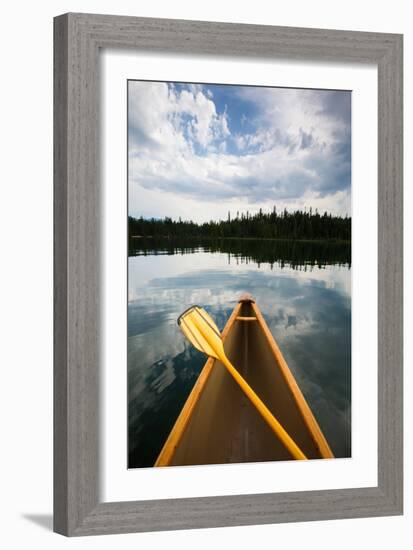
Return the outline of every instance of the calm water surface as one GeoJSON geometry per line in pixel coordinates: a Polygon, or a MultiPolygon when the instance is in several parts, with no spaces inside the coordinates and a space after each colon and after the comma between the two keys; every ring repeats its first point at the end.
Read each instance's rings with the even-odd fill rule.
{"type": "Polygon", "coordinates": [[[291,243],[271,241],[223,241],[216,243],[177,243],[148,240],[133,243],[128,260],[129,278],[128,295],[128,417],[129,467],[145,467],[152,466],[205,362],[205,357],[187,343],[178,328],[176,319],[183,310],[195,303],[206,308],[222,330],[241,293],[248,292],[254,296],[296,379],[331,446],[336,457],[351,456],[351,286],[350,247],[346,245],[322,243],[291,243]]]}

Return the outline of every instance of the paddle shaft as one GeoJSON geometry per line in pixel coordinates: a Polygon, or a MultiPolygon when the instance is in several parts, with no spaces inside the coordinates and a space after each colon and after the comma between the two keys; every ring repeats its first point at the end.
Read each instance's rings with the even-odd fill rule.
{"type": "Polygon", "coordinates": [[[245,380],[233,366],[225,355],[221,355],[220,360],[251,402],[252,402],[265,421],[275,434],[281,441],[295,459],[300,460],[306,460],[307,458],[291,437],[258,396],[245,380]]]}

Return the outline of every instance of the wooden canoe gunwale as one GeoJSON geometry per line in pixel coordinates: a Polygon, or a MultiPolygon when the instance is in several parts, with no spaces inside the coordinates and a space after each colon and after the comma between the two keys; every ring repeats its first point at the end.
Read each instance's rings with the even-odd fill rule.
{"type": "MultiPolygon", "coordinates": [[[[209,357],[206,362],[177,419],[158,457],[154,465],[156,467],[168,466],[172,459],[174,452],[180,441],[184,433],[190,419],[192,413],[209,378],[213,366],[216,359],[209,357]]],[[[239,313],[242,306],[242,302],[238,302],[226,324],[222,332],[222,338],[224,342],[234,323],[239,313]]]]}
{"type": "Polygon", "coordinates": [[[270,331],[266,322],[261,312],[256,303],[250,303],[259,324],[262,329],[269,344],[277,364],[292,394],[309,432],[320,452],[322,458],[334,458],[334,455],[310,408],[291,371],[282,353],[270,331]]]}
{"type": "MultiPolygon", "coordinates": [[[[275,361],[291,393],[303,420],[322,458],[335,458],[314,416],[282,354],[280,349],[275,341],[259,308],[252,297],[245,295],[240,300],[235,307],[222,332],[222,336],[224,343],[235,322],[249,322],[254,321],[258,323],[266,339],[275,361]],[[255,316],[246,317],[238,315],[245,301],[249,303],[255,316]]],[[[154,465],[156,468],[170,465],[174,456],[175,451],[179,444],[189,423],[189,421],[210,376],[216,359],[208,358],[175,423],[154,465]]]]}

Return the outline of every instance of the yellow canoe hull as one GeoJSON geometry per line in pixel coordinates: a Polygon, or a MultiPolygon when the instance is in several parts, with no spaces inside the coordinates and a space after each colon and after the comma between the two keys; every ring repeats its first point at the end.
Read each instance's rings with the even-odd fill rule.
{"type": "MultiPolygon", "coordinates": [[[[211,358],[206,362],[175,424],[156,461],[155,466],[168,466],[214,464],[291,460],[291,455],[274,434],[219,361],[211,358]]],[[[257,305],[250,296],[243,296],[235,307],[222,333],[226,353],[231,362],[259,396],[309,459],[335,458],[314,416],[269,329],[257,305]]]]}

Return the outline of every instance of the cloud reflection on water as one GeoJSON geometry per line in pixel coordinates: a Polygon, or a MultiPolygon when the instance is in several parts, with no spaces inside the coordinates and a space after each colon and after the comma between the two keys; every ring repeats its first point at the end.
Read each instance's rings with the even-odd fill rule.
{"type": "Polygon", "coordinates": [[[222,330],[241,292],[250,292],[255,298],[273,334],[337,457],[351,455],[351,329],[350,268],[328,264],[325,268],[297,269],[261,264],[259,270],[255,264],[228,264],[227,254],[198,252],[185,255],[138,256],[129,258],[128,353],[129,450],[131,467],[149,466],[153,463],[205,361],[204,357],[186,343],[177,326],[176,319],[183,310],[193,304],[201,304],[212,314],[222,330]]]}

